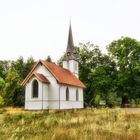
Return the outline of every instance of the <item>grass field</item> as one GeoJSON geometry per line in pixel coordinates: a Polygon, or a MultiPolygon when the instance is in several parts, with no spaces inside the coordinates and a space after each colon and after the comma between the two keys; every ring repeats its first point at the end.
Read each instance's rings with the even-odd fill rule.
{"type": "Polygon", "coordinates": [[[51,140],[49,139],[56,140],[140,140],[140,111],[132,111],[121,109],[110,109],[106,108],[102,109],[86,109],[80,110],[58,111],[46,111],[42,112],[38,111],[33,111],[31,112],[20,109],[6,108],[2,108],[0,111],[0,139],[5,140],[9,139],[12,140],[16,140],[20,139],[22,140],[26,139],[37,140],[51,140]]]}

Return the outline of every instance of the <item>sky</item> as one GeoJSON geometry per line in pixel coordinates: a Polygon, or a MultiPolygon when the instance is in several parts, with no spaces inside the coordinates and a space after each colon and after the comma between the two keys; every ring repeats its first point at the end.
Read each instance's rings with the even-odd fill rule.
{"type": "Polygon", "coordinates": [[[67,43],[69,25],[70,19],[71,21],[74,43],[76,47],[80,42],[85,43],[90,42],[96,45],[98,45],[103,52],[106,52],[106,46],[114,40],[118,39],[122,36],[126,36],[134,38],[140,41],[140,0],[0,0],[0,60],[15,60],[19,57],[22,56],[26,59],[31,56],[36,60],[48,58],[47,57],[49,54],[55,62],[62,56],[66,49],[67,43]]]}

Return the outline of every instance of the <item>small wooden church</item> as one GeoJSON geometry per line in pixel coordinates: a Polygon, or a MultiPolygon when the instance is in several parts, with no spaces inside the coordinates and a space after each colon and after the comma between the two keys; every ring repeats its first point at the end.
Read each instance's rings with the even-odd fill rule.
{"type": "Polygon", "coordinates": [[[50,63],[46,61],[40,60],[33,68],[27,76],[22,83],[25,87],[25,109],[27,110],[31,110],[52,109],[66,109],[79,108],[83,108],[84,103],[83,94],[83,90],[85,86],[78,78],[78,55],[75,50],[73,40],[71,25],[70,24],[69,30],[67,47],[66,52],[64,56],[62,61],[63,65],[62,67],[58,65],[50,63]]]}

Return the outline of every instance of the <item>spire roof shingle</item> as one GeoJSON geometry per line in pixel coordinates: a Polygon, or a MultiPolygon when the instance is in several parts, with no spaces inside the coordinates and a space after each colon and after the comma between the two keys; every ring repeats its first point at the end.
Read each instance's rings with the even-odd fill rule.
{"type": "Polygon", "coordinates": [[[65,61],[72,60],[77,60],[77,56],[78,58],[76,51],[74,47],[73,38],[71,25],[70,23],[69,28],[68,39],[67,43],[67,47],[66,52],[63,58],[63,60],[67,60],[65,61]]]}

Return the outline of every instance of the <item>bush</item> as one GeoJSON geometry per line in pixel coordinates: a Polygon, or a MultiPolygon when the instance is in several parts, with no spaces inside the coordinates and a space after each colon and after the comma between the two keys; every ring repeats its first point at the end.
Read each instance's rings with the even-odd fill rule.
{"type": "Polygon", "coordinates": [[[100,95],[96,95],[95,97],[94,104],[96,107],[99,105],[101,99],[100,95]]]}
{"type": "Polygon", "coordinates": [[[136,104],[140,104],[140,98],[137,98],[136,100],[136,104]]]}
{"type": "Polygon", "coordinates": [[[4,100],[0,95],[0,107],[3,107],[4,105],[4,100]]]}
{"type": "Polygon", "coordinates": [[[8,71],[6,78],[6,82],[3,92],[3,96],[5,104],[5,105],[10,106],[23,106],[24,104],[24,88],[21,86],[20,81],[21,83],[20,75],[16,72],[18,71],[10,71],[12,70],[8,71]]]}
{"type": "Polygon", "coordinates": [[[113,92],[109,92],[106,97],[106,101],[108,106],[111,107],[120,106],[121,104],[121,98],[118,98],[117,94],[113,92]]]}
{"type": "Polygon", "coordinates": [[[131,106],[132,105],[136,104],[135,100],[133,99],[131,99],[130,102],[131,106]]]}
{"type": "Polygon", "coordinates": [[[3,78],[0,77],[0,95],[4,87],[5,83],[5,80],[4,82],[3,78]]]}

